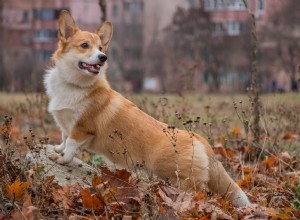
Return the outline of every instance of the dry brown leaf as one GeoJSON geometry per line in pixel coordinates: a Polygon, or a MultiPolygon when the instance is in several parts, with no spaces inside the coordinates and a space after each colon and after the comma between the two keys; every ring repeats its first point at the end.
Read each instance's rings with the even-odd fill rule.
{"type": "Polygon", "coordinates": [[[193,197],[194,200],[197,201],[204,200],[206,198],[206,194],[203,192],[200,191],[196,193],[193,197]]]}
{"type": "Polygon", "coordinates": [[[244,147],[244,152],[249,154],[250,153],[252,152],[253,147],[252,147],[248,145],[244,147]]]}
{"type": "Polygon", "coordinates": [[[238,127],[234,127],[230,130],[230,134],[235,137],[239,137],[241,134],[241,128],[237,126],[238,127]]]}
{"type": "Polygon", "coordinates": [[[26,191],[29,188],[30,184],[29,182],[21,182],[18,178],[14,183],[10,185],[7,182],[6,185],[6,193],[8,198],[12,200],[21,201],[23,201],[26,191]]]}
{"type": "Polygon", "coordinates": [[[54,190],[51,192],[53,196],[54,203],[58,204],[61,203],[64,209],[69,209],[72,203],[72,199],[70,198],[69,197],[69,188],[68,186],[64,186],[54,190]]]}
{"type": "Polygon", "coordinates": [[[252,179],[252,173],[248,173],[250,174],[245,175],[244,179],[239,179],[237,180],[237,184],[243,189],[249,189],[251,185],[252,179]]]}
{"type": "Polygon", "coordinates": [[[271,156],[262,162],[262,164],[264,164],[267,168],[269,171],[273,171],[277,163],[278,162],[276,157],[273,155],[271,155],[271,156]]]}
{"type": "Polygon", "coordinates": [[[97,211],[103,209],[105,204],[98,198],[96,194],[91,194],[90,190],[88,189],[82,189],[79,194],[79,197],[81,197],[83,205],[85,208],[90,209],[97,211]]]}
{"type": "Polygon", "coordinates": [[[158,188],[158,192],[157,192],[161,199],[162,199],[163,203],[169,206],[170,207],[172,207],[174,203],[172,199],[168,197],[164,191],[160,188],[158,188]]]}
{"type": "Polygon", "coordinates": [[[131,173],[130,173],[124,169],[120,170],[117,169],[115,172],[110,171],[107,167],[103,167],[101,168],[102,174],[102,179],[105,181],[109,182],[110,185],[115,188],[122,187],[127,187],[125,186],[131,187],[131,184],[129,183],[131,175],[131,173]]]}
{"type": "Polygon", "coordinates": [[[116,177],[117,177],[127,182],[129,182],[129,178],[131,177],[131,173],[124,169],[117,169],[115,172],[116,177]]]}
{"type": "Polygon", "coordinates": [[[253,171],[253,168],[249,167],[244,167],[243,170],[245,174],[248,174],[253,173],[254,169],[253,171]]]}
{"type": "Polygon", "coordinates": [[[285,133],[283,137],[284,140],[292,140],[296,135],[293,133],[289,131],[285,133]]]}
{"type": "Polygon", "coordinates": [[[218,154],[225,158],[233,158],[235,156],[235,152],[232,150],[227,148],[221,147],[215,147],[214,150],[215,154],[218,154]]]}
{"type": "Polygon", "coordinates": [[[54,174],[53,176],[46,176],[44,182],[45,180],[45,185],[50,185],[48,184],[52,183],[55,178],[54,174]]]}
{"type": "Polygon", "coordinates": [[[31,197],[29,195],[25,195],[24,198],[25,202],[23,204],[22,211],[17,211],[13,212],[12,217],[13,220],[24,220],[22,219],[31,220],[41,220],[42,218],[41,213],[40,215],[40,210],[36,207],[32,205],[31,197]]]}
{"type": "Polygon", "coordinates": [[[104,182],[102,178],[98,176],[94,176],[92,180],[92,186],[94,186],[94,187],[104,182]]]}
{"type": "MultiPolygon", "coordinates": [[[[251,204],[247,206],[239,209],[240,216],[239,214],[240,219],[279,219],[287,219],[285,218],[279,218],[280,213],[274,209],[273,208],[269,208],[259,205],[255,204],[251,204]]],[[[292,218],[287,218],[290,219],[292,218]]]]}

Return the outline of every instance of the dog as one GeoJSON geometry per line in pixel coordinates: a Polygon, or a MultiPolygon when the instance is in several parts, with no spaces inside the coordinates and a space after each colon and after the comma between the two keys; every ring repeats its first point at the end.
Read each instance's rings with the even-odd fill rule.
{"type": "Polygon", "coordinates": [[[187,190],[207,189],[215,193],[227,195],[234,205],[238,207],[245,206],[250,203],[246,195],[227,173],[221,163],[215,158],[212,148],[204,138],[198,134],[183,130],[172,128],[148,115],[141,110],[133,103],[111,88],[106,78],[105,73],[108,67],[106,52],[112,36],[113,28],[111,22],[106,21],[93,33],[81,31],[68,11],[62,11],[59,18],[58,37],[59,37],[58,48],[51,57],[52,67],[46,71],[44,82],[46,91],[50,99],[48,109],[62,132],[62,143],[55,147],[56,154],[50,158],[60,164],[67,164],[71,162],[78,148],[83,148],[101,155],[119,166],[130,169],[138,163],[157,176],[181,187],[187,190]]]}

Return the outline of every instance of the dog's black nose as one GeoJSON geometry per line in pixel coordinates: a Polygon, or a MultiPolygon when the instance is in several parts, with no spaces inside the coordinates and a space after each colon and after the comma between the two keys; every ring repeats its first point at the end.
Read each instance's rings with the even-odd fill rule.
{"type": "Polygon", "coordinates": [[[107,60],[107,56],[103,54],[99,54],[101,55],[98,55],[98,57],[101,62],[105,62],[107,60]]]}

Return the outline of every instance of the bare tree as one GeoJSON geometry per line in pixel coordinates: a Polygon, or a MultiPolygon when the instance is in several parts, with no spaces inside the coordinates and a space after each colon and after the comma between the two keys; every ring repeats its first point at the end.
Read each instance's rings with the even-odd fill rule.
{"type": "MultiPolygon", "coordinates": [[[[223,28],[218,34],[215,30],[215,24],[212,19],[211,13],[204,9],[203,5],[187,9],[179,8],[175,14],[171,25],[168,30],[169,34],[165,43],[170,45],[170,52],[175,59],[174,63],[178,65],[178,63],[186,61],[193,61],[201,66],[203,73],[203,78],[209,86],[209,91],[214,92],[219,91],[221,83],[221,77],[225,76],[228,72],[238,72],[242,70],[245,72],[249,64],[249,44],[245,43],[249,40],[249,34],[247,31],[236,36],[229,36],[223,28]],[[238,56],[233,55],[238,53],[238,56]],[[169,39],[175,39],[172,41],[169,39]],[[243,59],[243,62],[239,62],[243,59]]],[[[191,62],[189,66],[193,66],[191,62]]],[[[247,30],[246,26],[244,29],[247,30]]]]}
{"type": "Polygon", "coordinates": [[[0,0],[0,90],[1,90],[4,88],[5,82],[4,63],[3,56],[3,48],[4,36],[3,17],[3,4],[4,0],[0,0]]]}
{"type": "Polygon", "coordinates": [[[101,13],[102,14],[101,19],[102,23],[103,22],[107,20],[107,5],[106,0],[99,0],[99,4],[101,13]]]}
{"type": "Polygon", "coordinates": [[[269,20],[269,22],[263,25],[258,34],[261,38],[262,44],[273,45],[265,48],[260,57],[260,62],[267,65],[274,64],[274,62],[279,63],[280,67],[286,71],[289,75],[290,80],[291,84],[291,89],[294,91],[298,90],[296,75],[297,73],[297,64],[299,64],[300,56],[300,40],[299,42],[300,34],[299,22],[300,16],[300,6],[299,2],[292,0],[284,1],[282,8],[274,13],[269,20]]]}

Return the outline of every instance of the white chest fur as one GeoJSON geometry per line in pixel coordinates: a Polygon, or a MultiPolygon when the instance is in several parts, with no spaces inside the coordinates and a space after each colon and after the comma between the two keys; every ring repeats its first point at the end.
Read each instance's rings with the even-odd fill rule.
{"type": "Polygon", "coordinates": [[[56,122],[65,134],[70,134],[71,129],[82,114],[88,104],[88,99],[86,99],[87,93],[87,88],[81,88],[72,84],[66,82],[61,76],[57,68],[53,68],[48,70],[44,81],[47,93],[50,98],[50,102],[48,107],[48,111],[52,114],[56,122]]]}

